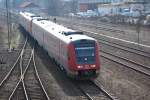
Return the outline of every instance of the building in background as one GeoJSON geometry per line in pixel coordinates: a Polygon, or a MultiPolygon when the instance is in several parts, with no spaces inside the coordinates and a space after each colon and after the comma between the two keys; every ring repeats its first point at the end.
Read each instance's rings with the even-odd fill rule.
{"type": "Polygon", "coordinates": [[[78,0],[78,12],[85,12],[89,10],[94,10],[92,11],[97,10],[99,4],[107,4],[111,3],[111,0],[78,0]]]}
{"type": "Polygon", "coordinates": [[[0,8],[4,8],[4,1],[2,0],[0,0],[0,8]]]}
{"type": "Polygon", "coordinates": [[[100,16],[111,15],[115,15],[122,14],[120,15],[130,16],[137,17],[141,14],[138,13],[143,13],[150,12],[150,0],[78,0],[78,12],[87,12],[88,10],[97,11],[97,12],[100,16]]]}

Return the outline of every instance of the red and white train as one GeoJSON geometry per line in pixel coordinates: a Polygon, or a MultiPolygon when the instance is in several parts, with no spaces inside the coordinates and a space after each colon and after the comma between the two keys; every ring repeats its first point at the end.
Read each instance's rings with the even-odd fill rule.
{"type": "Polygon", "coordinates": [[[85,35],[81,32],[69,29],[68,28],[61,25],[59,25],[53,22],[42,18],[42,17],[34,15],[34,14],[26,12],[20,12],[19,17],[19,21],[21,26],[38,42],[40,46],[41,46],[48,52],[49,56],[50,56],[55,59],[55,60],[66,72],[68,76],[79,79],[92,79],[97,77],[99,73],[100,67],[99,51],[99,47],[98,43],[95,39],[85,35]]]}

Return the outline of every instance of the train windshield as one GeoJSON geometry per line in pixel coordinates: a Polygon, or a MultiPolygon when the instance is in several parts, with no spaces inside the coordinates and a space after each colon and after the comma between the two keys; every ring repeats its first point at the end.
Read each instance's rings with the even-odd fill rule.
{"type": "Polygon", "coordinates": [[[85,41],[83,42],[79,42],[75,43],[75,50],[77,62],[79,64],[94,64],[95,62],[95,42],[93,41],[85,41]]]}
{"type": "Polygon", "coordinates": [[[78,34],[82,35],[84,33],[82,32],[66,32],[64,33],[67,37],[69,35],[78,34]]]}

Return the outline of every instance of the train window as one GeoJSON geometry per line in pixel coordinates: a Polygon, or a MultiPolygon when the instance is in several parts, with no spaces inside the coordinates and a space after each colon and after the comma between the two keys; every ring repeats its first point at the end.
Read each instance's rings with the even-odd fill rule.
{"type": "Polygon", "coordinates": [[[35,17],[41,17],[38,15],[35,15],[31,16],[32,18],[35,17]]]}
{"type": "Polygon", "coordinates": [[[95,63],[95,49],[94,48],[90,49],[91,48],[87,49],[76,49],[76,54],[77,62],[80,64],[90,64],[95,63]]]}
{"type": "Polygon", "coordinates": [[[38,18],[37,21],[48,20],[50,19],[47,18],[38,18]]]}
{"type": "Polygon", "coordinates": [[[88,56],[86,57],[90,56],[94,56],[95,55],[94,48],[95,47],[85,47],[81,48],[82,47],[79,48],[75,48],[76,52],[76,53],[78,56],[79,57],[83,57],[88,56]]]}
{"type": "Polygon", "coordinates": [[[95,42],[91,42],[87,41],[83,43],[81,43],[81,41],[77,43],[75,43],[75,50],[77,62],[79,64],[91,64],[95,63],[96,58],[94,57],[96,57],[95,54],[96,56],[95,51],[95,42]]]}
{"type": "Polygon", "coordinates": [[[64,35],[69,36],[67,35],[79,34],[83,34],[83,32],[64,32],[64,35]]]}

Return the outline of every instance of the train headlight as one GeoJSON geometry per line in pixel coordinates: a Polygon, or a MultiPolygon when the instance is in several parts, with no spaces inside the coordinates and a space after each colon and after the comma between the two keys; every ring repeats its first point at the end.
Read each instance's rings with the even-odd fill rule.
{"type": "Polygon", "coordinates": [[[92,68],[96,67],[96,65],[91,65],[92,68]]]}
{"type": "Polygon", "coordinates": [[[83,68],[83,66],[79,66],[81,65],[77,66],[77,68],[83,68]]]}

